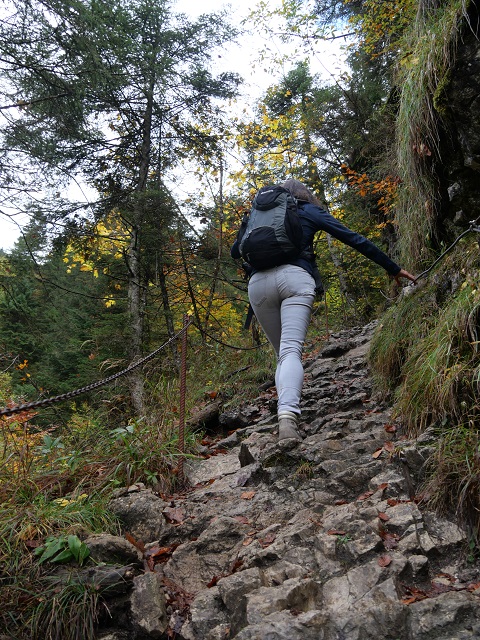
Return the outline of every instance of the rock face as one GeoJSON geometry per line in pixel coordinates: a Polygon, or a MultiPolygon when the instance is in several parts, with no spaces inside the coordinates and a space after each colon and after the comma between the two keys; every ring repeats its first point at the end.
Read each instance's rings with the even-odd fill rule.
{"type": "Polygon", "coordinates": [[[373,397],[366,356],[374,325],[336,333],[320,355],[305,362],[306,377],[300,427],[305,440],[276,442],[277,423],[268,410],[271,394],[244,409],[250,423],[211,447],[206,458],[191,462],[186,470],[193,488],[165,503],[144,489],[115,499],[112,506],[123,516],[126,530],[145,534],[145,573],[134,579],[130,599],[125,605],[131,620],[121,626],[109,620],[99,637],[132,640],[175,637],[180,640],[432,640],[466,640],[480,637],[480,582],[475,567],[464,562],[467,538],[454,522],[426,511],[415,495],[432,442],[426,435],[418,442],[407,441],[380,399],[373,397]]]}
{"type": "Polygon", "coordinates": [[[445,129],[441,142],[443,148],[442,161],[445,166],[445,185],[448,196],[447,216],[457,225],[466,227],[469,220],[477,219],[480,200],[478,185],[480,172],[480,122],[477,116],[480,105],[480,65],[479,10],[476,3],[470,3],[468,20],[459,40],[454,66],[449,73],[446,94],[441,98],[439,107],[445,129]]]}

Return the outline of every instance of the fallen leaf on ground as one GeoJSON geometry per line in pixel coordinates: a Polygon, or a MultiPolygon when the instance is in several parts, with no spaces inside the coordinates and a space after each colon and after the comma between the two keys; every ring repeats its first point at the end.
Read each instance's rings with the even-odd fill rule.
{"type": "Polygon", "coordinates": [[[379,512],[378,515],[379,519],[380,519],[385,522],[389,520],[390,518],[387,514],[383,512],[379,512]]]}
{"type": "Polygon", "coordinates": [[[271,533],[267,533],[263,538],[259,538],[258,541],[261,547],[264,548],[268,547],[270,545],[274,542],[276,538],[275,534],[271,533]]]}
{"type": "Polygon", "coordinates": [[[379,557],[378,561],[378,565],[381,567],[386,567],[391,564],[392,560],[393,559],[389,556],[387,555],[383,555],[379,557]]]}
{"type": "Polygon", "coordinates": [[[241,499],[247,500],[251,500],[255,495],[255,491],[246,491],[241,494],[241,499]]]}
{"type": "Polygon", "coordinates": [[[346,535],[346,532],[342,530],[332,529],[331,529],[327,531],[328,536],[329,535],[346,535]]]}
{"type": "Polygon", "coordinates": [[[247,517],[240,515],[236,515],[238,516],[234,516],[234,519],[243,524],[250,524],[250,523],[247,517]]]}
{"type": "Polygon", "coordinates": [[[143,542],[139,540],[136,540],[131,534],[127,532],[124,537],[132,544],[143,554],[145,551],[145,546],[143,542]]]}
{"type": "Polygon", "coordinates": [[[230,574],[235,573],[243,566],[243,560],[237,558],[230,564],[229,569],[230,574]]]}
{"type": "Polygon", "coordinates": [[[25,546],[27,546],[27,548],[35,549],[41,546],[43,546],[44,543],[40,540],[26,540],[25,542],[25,546]]]}
{"type": "Polygon", "coordinates": [[[373,495],[375,493],[372,491],[368,491],[358,497],[357,500],[362,501],[367,499],[373,495]]]}
{"type": "Polygon", "coordinates": [[[164,563],[168,561],[171,555],[178,545],[174,545],[169,547],[158,547],[158,546],[147,549],[144,554],[148,567],[153,572],[155,565],[164,563]]]}
{"type": "Polygon", "coordinates": [[[395,549],[398,545],[398,536],[395,534],[393,534],[387,533],[383,539],[385,549],[390,550],[395,549]]]}
{"type": "Polygon", "coordinates": [[[382,454],[383,450],[383,448],[379,448],[381,449],[377,449],[372,455],[373,458],[377,459],[382,454]]]}
{"type": "Polygon", "coordinates": [[[222,576],[214,576],[211,581],[207,584],[207,588],[211,588],[216,585],[218,581],[222,576]]]}
{"type": "Polygon", "coordinates": [[[456,580],[455,576],[452,575],[448,573],[442,572],[440,572],[437,577],[446,578],[451,582],[455,582],[456,580]]]}
{"type": "Polygon", "coordinates": [[[171,524],[178,525],[183,523],[185,517],[185,513],[182,508],[176,507],[169,507],[162,512],[167,521],[171,524]]]}
{"type": "Polygon", "coordinates": [[[395,433],[397,429],[396,426],[390,424],[386,424],[384,427],[384,428],[387,433],[395,433]]]}

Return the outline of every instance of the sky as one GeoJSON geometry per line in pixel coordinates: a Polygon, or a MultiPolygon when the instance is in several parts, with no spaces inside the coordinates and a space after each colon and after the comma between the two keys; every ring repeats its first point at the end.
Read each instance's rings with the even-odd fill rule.
{"type": "MultiPolygon", "coordinates": [[[[255,34],[243,36],[238,42],[230,45],[220,61],[221,66],[226,70],[232,70],[238,72],[245,80],[243,91],[244,95],[259,96],[276,80],[269,71],[265,71],[257,59],[259,50],[266,45],[270,46],[272,50],[283,51],[287,48],[285,44],[273,41],[259,30],[255,34]]],[[[233,24],[238,24],[258,5],[258,0],[214,0],[177,0],[174,5],[176,11],[184,13],[194,18],[201,14],[228,8],[228,14],[233,24]]],[[[309,58],[311,71],[320,75],[326,79],[339,76],[341,72],[345,70],[344,55],[341,48],[345,43],[340,39],[327,42],[319,42],[316,50],[309,58]]],[[[281,0],[267,0],[266,4],[271,9],[281,6],[281,0]]],[[[287,61],[284,66],[285,73],[289,71],[291,67],[287,61]]],[[[280,20],[279,29],[283,26],[280,20]]]]}
{"type": "MultiPolygon", "coordinates": [[[[266,44],[274,50],[284,50],[284,46],[267,38],[265,34],[259,31],[254,34],[242,36],[237,43],[228,46],[215,61],[214,72],[231,71],[239,73],[244,78],[244,84],[241,89],[239,102],[244,101],[246,106],[263,94],[268,87],[280,78],[281,73],[275,78],[265,65],[258,62],[258,53],[266,44]]],[[[238,24],[257,4],[257,0],[233,0],[229,3],[222,0],[177,0],[173,7],[175,12],[184,13],[194,19],[200,14],[209,13],[227,8],[229,19],[234,24],[238,24]]],[[[318,43],[317,48],[309,57],[310,69],[329,81],[345,70],[344,57],[341,47],[345,43],[341,40],[335,40],[328,43],[318,43]]],[[[14,222],[7,217],[0,215],[0,247],[7,251],[11,249],[20,234],[21,224],[27,221],[21,215],[17,215],[14,222]]],[[[70,191],[70,198],[83,200],[84,196],[78,187],[73,186],[70,191]]],[[[281,4],[281,0],[268,0],[268,7],[273,8],[281,4]]],[[[292,62],[288,60],[284,64],[283,73],[287,73],[291,68],[292,62]]],[[[82,190],[88,194],[88,188],[82,190]]]]}

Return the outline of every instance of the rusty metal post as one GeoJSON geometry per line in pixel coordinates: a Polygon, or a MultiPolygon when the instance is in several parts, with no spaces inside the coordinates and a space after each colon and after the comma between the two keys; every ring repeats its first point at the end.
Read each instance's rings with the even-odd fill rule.
{"type": "Polygon", "coordinates": [[[187,331],[189,324],[189,316],[185,314],[183,318],[183,330],[181,346],[181,357],[180,380],[180,395],[179,418],[179,451],[180,455],[178,465],[178,477],[181,482],[184,478],[184,467],[185,439],[185,410],[186,388],[186,372],[187,350],[187,331]]]}
{"type": "Polygon", "coordinates": [[[328,308],[327,297],[327,293],[325,290],[324,294],[325,314],[325,319],[326,331],[327,339],[329,339],[330,338],[329,329],[328,308]]]}

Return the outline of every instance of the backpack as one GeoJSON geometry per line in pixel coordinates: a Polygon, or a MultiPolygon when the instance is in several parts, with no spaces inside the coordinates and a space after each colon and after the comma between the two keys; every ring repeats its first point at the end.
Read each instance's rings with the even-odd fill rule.
{"type": "Polygon", "coordinates": [[[303,231],[298,213],[297,201],[287,190],[280,186],[276,185],[261,188],[255,196],[250,214],[245,217],[237,236],[238,245],[241,256],[248,264],[256,270],[266,270],[286,263],[300,254],[302,250],[303,231]]]}

